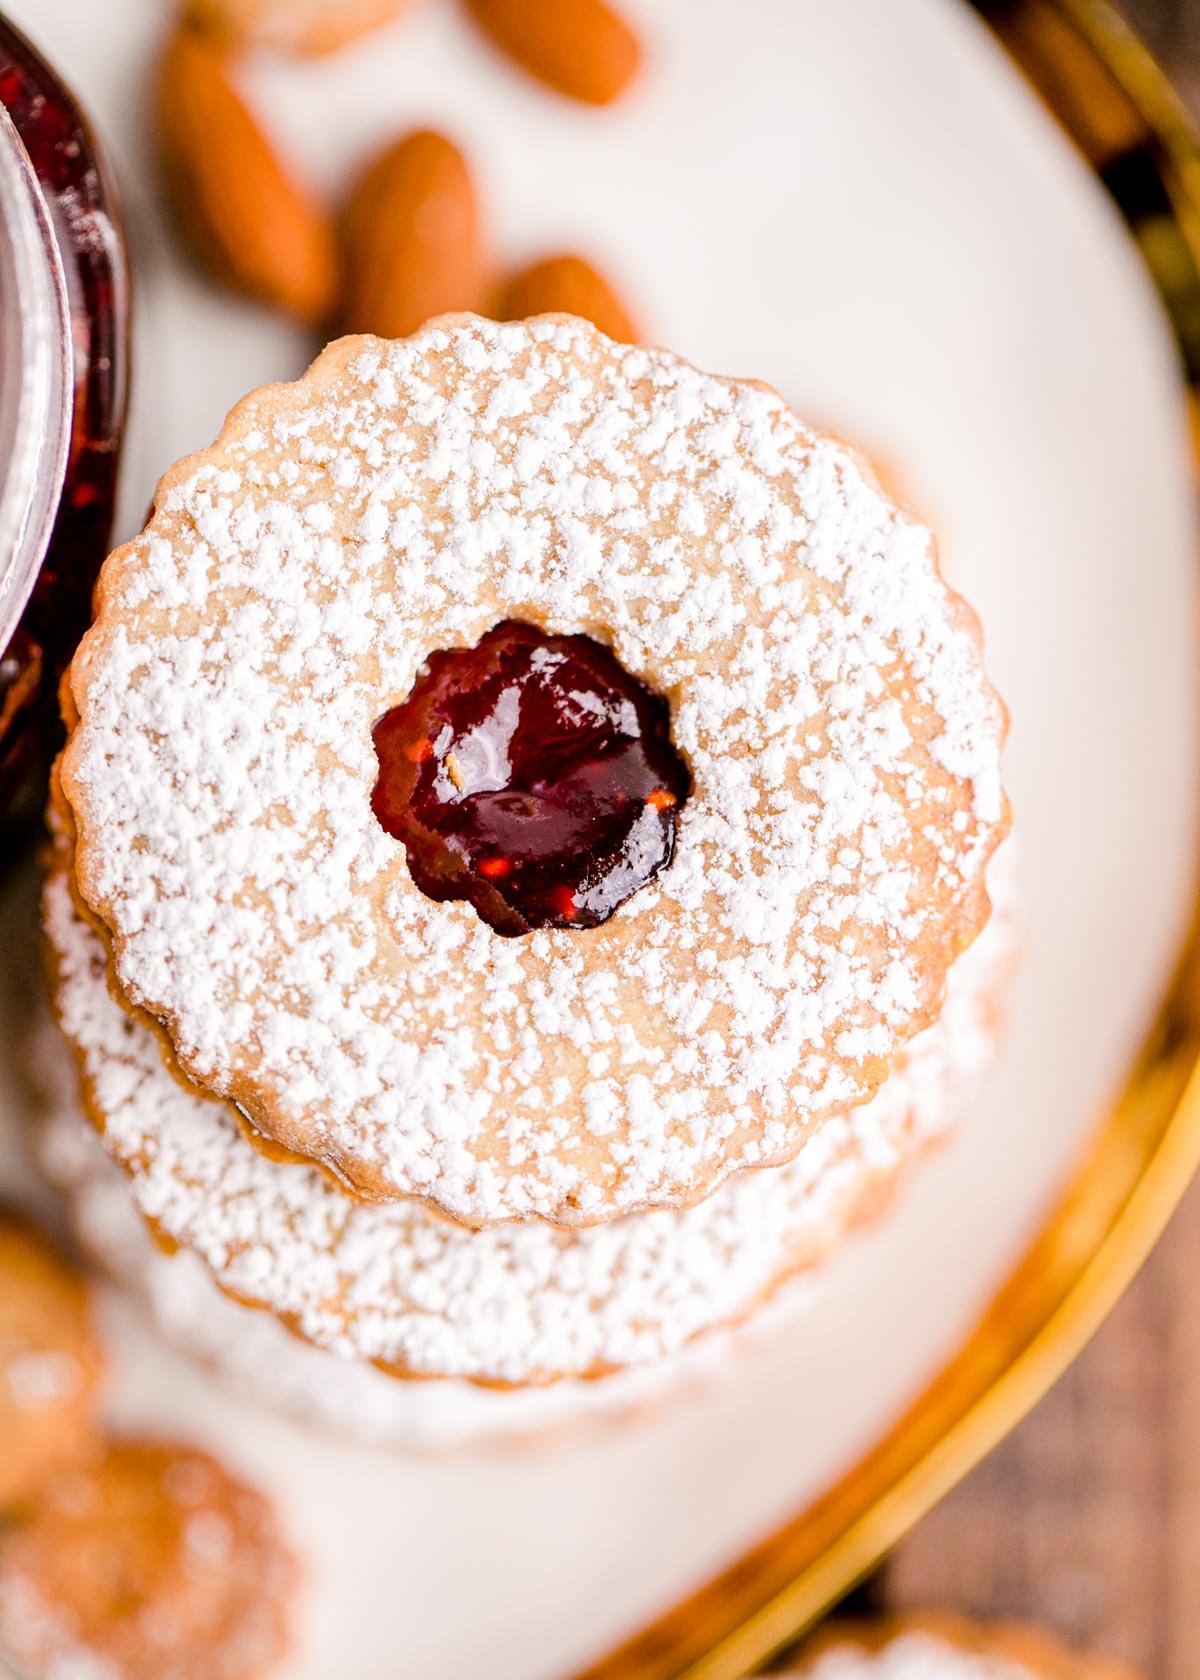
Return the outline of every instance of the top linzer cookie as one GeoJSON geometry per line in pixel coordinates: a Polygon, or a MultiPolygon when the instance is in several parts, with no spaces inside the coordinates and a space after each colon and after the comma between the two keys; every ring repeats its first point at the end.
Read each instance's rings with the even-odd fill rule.
{"type": "Polygon", "coordinates": [[[377,1197],[421,1196],[467,1225],[533,1217],[583,1225],[652,1206],[695,1203],[735,1171],[791,1159],[820,1122],[871,1095],[900,1045],[937,1017],[948,967],[988,918],[984,868],[1008,821],[998,770],[1004,711],[984,678],[976,619],[939,578],[931,533],[890,501],[852,450],[803,426],[769,388],[705,375],[666,352],[620,346],[568,316],[502,324],[456,315],[395,343],[363,336],[334,342],[299,382],[258,391],[233,410],[218,441],[165,475],[148,529],[105,563],[95,618],[71,669],[63,785],[77,822],[79,892],[109,931],[123,992],[161,1022],[187,1075],[238,1104],[259,1131],[377,1197]]]}

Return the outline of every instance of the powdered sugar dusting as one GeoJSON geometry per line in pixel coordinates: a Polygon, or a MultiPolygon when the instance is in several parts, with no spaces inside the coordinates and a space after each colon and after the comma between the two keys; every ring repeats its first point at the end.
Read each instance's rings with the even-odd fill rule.
{"type": "Polygon", "coordinates": [[[938,579],[929,532],[893,507],[848,449],[803,427],[771,391],[702,375],[666,353],[614,346],[578,322],[494,324],[459,316],[401,342],[342,340],[296,386],[272,388],[237,409],[218,445],[170,474],[148,531],[106,567],[98,622],[72,668],[78,723],[63,772],[80,831],[80,888],[114,933],[118,973],[130,997],[164,1021],[186,1070],[290,1146],[329,1160],[375,1195],[424,1195],[469,1224],[537,1215],[572,1223],[699,1197],[732,1171],[789,1158],[815,1125],[871,1094],[901,1043],[935,1015],[947,965],[983,922],[982,871],[1006,820],[998,770],[1003,714],[981,674],[974,623],[938,579]],[[401,847],[373,821],[371,724],[405,696],[429,651],[473,641],[506,615],[608,641],[627,670],[672,699],[673,735],[694,776],[672,867],[601,929],[503,940],[463,904],[432,904],[411,883],[401,847]]]}
{"type": "Polygon", "coordinates": [[[993,1055],[995,991],[1011,958],[1012,924],[1000,914],[952,970],[943,1017],[914,1041],[904,1062],[870,1102],[827,1124],[789,1165],[737,1178],[694,1209],[630,1215],[602,1226],[567,1232],[538,1221],[469,1232],[413,1201],[371,1205],[349,1197],[314,1167],[269,1161],[248,1141],[226,1104],[186,1089],[165,1066],[153,1027],[130,1016],[108,989],[105,944],[75,909],[65,871],[46,883],[45,920],[58,971],[57,1006],[65,1033],[80,1055],[89,1102],[109,1153],[129,1169],[134,1203],[167,1237],[200,1255],[224,1287],[243,1300],[267,1306],[323,1348],[416,1374],[515,1384],[647,1365],[677,1352],[700,1333],[745,1316],[787,1274],[820,1258],[844,1230],[870,1190],[887,1181],[906,1157],[953,1122],[993,1055]]]}
{"type": "Polygon", "coordinates": [[[855,1643],[832,1646],[800,1671],[807,1680],[1038,1680],[1033,1671],[1009,1657],[969,1650],[924,1631],[907,1631],[873,1652],[855,1643]]]}
{"type": "MultiPolygon", "coordinates": [[[[74,1230],[85,1248],[147,1311],[161,1334],[188,1354],[212,1366],[224,1381],[252,1402],[288,1413],[346,1440],[420,1453],[474,1448],[625,1417],[727,1370],[735,1338],[713,1335],[674,1360],[585,1382],[566,1379],[547,1386],[497,1389],[454,1380],[401,1381],[364,1362],[319,1349],[293,1336],[270,1314],[237,1303],[220,1292],[202,1261],[184,1248],[167,1255],[153,1241],[132,1200],[129,1179],[108,1158],[70,1089],[65,1089],[41,1130],[39,1152],[49,1177],[67,1194],[74,1230]]],[[[795,1284],[752,1327],[755,1336],[781,1315],[803,1310],[809,1295],[795,1284]]],[[[59,1069],[73,1078],[56,1035],[59,1069]]],[[[738,1347],[751,1329],[736,1336],[738,1347]]]]}

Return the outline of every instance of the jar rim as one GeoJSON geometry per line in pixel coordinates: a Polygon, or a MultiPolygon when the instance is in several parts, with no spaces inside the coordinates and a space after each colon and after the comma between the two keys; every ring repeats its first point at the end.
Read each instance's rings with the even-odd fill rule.
{"type": "Polygon", "coordinates": [[[73,361],[69,302],[63,263],[42,189],[10,114],[0,104],[0,655],[8,644],[35,583],[50,540],[66,474],[73,415],[73,361]]]}

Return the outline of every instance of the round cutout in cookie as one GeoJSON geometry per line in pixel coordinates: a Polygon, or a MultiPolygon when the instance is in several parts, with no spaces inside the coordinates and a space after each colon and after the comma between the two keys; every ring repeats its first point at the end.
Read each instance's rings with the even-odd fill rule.
{"type": "Polygon", "coordinates": [[[122,1680],[252,1680],[275,1669],[287,1646],[287,1620],[295,1582],[295,1565],[278,1535],[271,1505],[202,1452],[148,1439],[112,1441],[95,1463],[65,1472],[44,1490],[33,1515],[0,1533],[0,1647],[30,1674],[117,1675],[122,1680]]]}
{"type": "Polygon", "coordinates": [[[184,1084],[164,1063],[157,1031],[113,994],[104,939],[79,913],[70,890],[69,859],[60,843],[59,866],[46,881],[44,909],[60,1024],[80,1063],[85,1104],[110,1156],[126,1169],[134,1204],[166,1239],[199,1255],[229,1295],[267,1309],[319,1346],[402,1374],[517,1385],[645,1367],[677,1354],[702,1333],[745,1318],[784,1278],[819,1263],[852,1225],[877,1211],[903,1165],[956,1121],[995,1054],[997,1001],[1014,959],[1012,914],[1000,912],[953,968],[940,1021],[913,1041],[891,1077],[871,1101],[828,1123],[791,1164],[739,1177],[697,1207],[630,1215],[598,1227],[569,1231],[536,1221],[471,1232],[417,1202],[368,1203],[349,1196],[313,1165],[269,1160],[247,1139],[234,1109],[184,1084]]]}
{"type": "Polygon", "coordinates": [[[0,1214],[0,1511],[33,1499],[50,1476],[68,1462],[87,1455],[96,1445],[94,1413],[104,1361],[89,1318],[85,1278],[24,1220],[0,1214]]]}
{"type": "Polygon", "coordinates": [[[1048,1633],[1029,1624],[1008,1622],[983,1623],[946,1613],[919,1613],[880,1620],[829,1624],[811,1640],[796,1663],[778,1671],[781,1680],[919,1680],[1138,1680],[1131,1670],[1115,1661],[1074,1651],[1048,1633]]]}
{"type": "Polygon", "coordinates": [[[461,315],[437,320],[403,342],[345,338],[329,347],[300,382],[257,392],[233,410],[217,443],[165,475],[148,530],[105,563],[94,623],[71,668],[63,786],[77,825],[82,899],[110,930],[122,990],[164,1025],[180,1065],[196,1083],[239,1104],[261,1131],[376,1197],[421,1196],[466,1225],[535,1217],[571,1225],[698,1201],[734,1172],[792,1159],[820,1124],[872,1095],[903,1044],[937,1016],[949,967],[987,920],[984,868],[1008,821],[998,770],[1004,713],[982,672],[978,624],[938,575],[931,533],[891,503],[853,451],[806,428],[767,387],[703,375],[667,352],[618,345],[568,316],[499,324],[461,315]],[[629,674],[670,703],[672,737],[693,778],[670,866],[601,926],[502,938],[462,902],[433,902],[414,885],[402,847],[372,816],[374,723],[406,698],[431,652],[472,645],[506,617],[605,642],[629,674]]]}

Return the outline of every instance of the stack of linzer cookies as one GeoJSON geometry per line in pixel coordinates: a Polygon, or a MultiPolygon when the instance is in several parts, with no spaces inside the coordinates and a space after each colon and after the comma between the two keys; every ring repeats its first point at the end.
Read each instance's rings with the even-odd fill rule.
{"type": "Polygon", "coordinates": [[[146,531],[106,561],[91,629],[63,686],[69,741],[56,774],[45,910],[57,1015],[78,1062],[82,1103],[64,1089],[45,1127],[45,1155],[93,1252],[148,1301],[166,1331],[274,1401],[355,1434],[422,1446],[509,1434],[642,1399],[688,1368],[728,1358],[731,1332],[878,1211],[903,1165],[959,1117],[991,1055],[1013,940],[990,862],[1008,826],[999,768],[1005,713],[983,674],[977,621],[940,578],[930,531],[889,499],[859,454],[802,424],[768,387],[703,375],[669,353],[620,345],[566,315],[509,324],[447,315],[404,341],[353,336],[331,344],[301,381],[256,392],[234,409],[216,443],[165,474],[146,531]]]}

